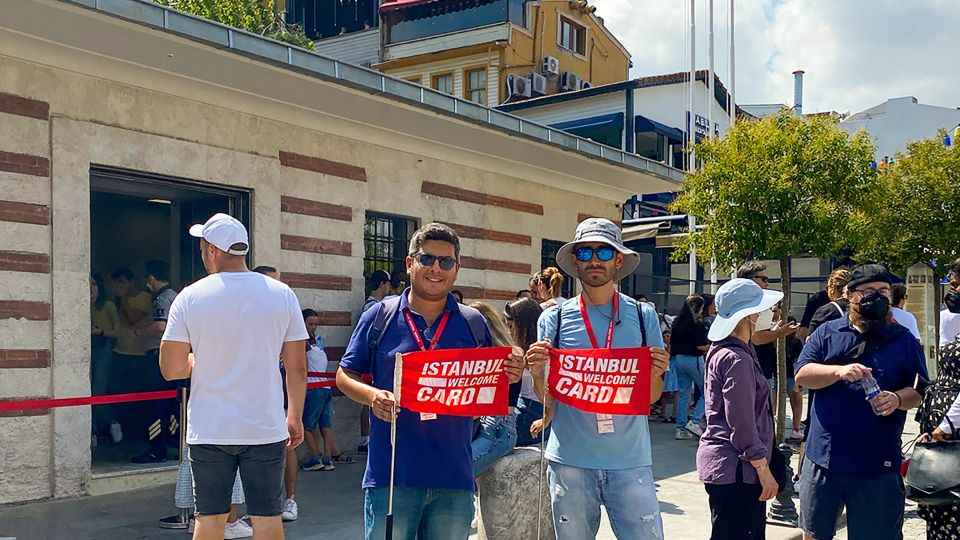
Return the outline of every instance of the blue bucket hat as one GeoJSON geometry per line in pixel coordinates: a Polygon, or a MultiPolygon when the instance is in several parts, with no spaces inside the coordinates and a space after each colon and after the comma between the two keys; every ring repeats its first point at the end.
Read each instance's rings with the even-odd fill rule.
{"type": "Polygon", "coordinates": [[[771,308],[783,298],[783,292],[762,289],[751,279],[736,278],[724,283],[718,290],[715,300],[717,311],[717,316],[710,328],[708,335],[710,341],[719,341],[728,337],[742,319],[750,315],[763,312],[771,308]]]}

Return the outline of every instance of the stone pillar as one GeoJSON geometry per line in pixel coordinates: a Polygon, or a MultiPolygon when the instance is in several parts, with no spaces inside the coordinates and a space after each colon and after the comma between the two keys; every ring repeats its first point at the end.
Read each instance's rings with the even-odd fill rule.
{"type": "Polygon", "coordinates": [[[907,272],[907,292],[908,298],[904,308],[916,317],[921,337],[921,342],[926,358],[928,372],[931,380],[936,376],[936,368],[938,337],[937,338],[938,326],[937,317],[939,309],[939,304],[936,293],[937,281],[932,268],[928,264],[919,263],[910,267],[907,272]]]}
{"type": "Polygon", "coordinates": [[[480,517],[478,527],[478,539],[483,540],[542,540],[555,538],[546,472],[546,461],[542,460],[539,447],[518,447],[509,454],[498,460],[486,471],[478,477],[480,504],[480,517]],[[538,505],[540,509],[539,538],[538,533],[538,505]],[[538,498],[538,485],[541,492],[538,498]]]}

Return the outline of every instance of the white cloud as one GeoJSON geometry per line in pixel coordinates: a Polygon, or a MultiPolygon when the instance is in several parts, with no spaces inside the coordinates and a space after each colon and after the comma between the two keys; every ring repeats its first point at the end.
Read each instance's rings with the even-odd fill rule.
{"type": "MultiPolygon", "coordinates": [[[[736,94],[738,103],[793,103],[793,70],[805,69],[804,110],[808,112],[831,110],[855,112],[880,103],[889,98],[912,95],[922,103],[951,107],[960,107],[960,10],[954,0],[736,0],[736,94]]],[[[607,25],[633,55],[633,77],[688,70],[686,10],[690,3],[686,0],[593,0],[607,25]]],[[[716,69],[722,80],[728,81],[727,0],[715,0],[714,26],[716,69]]],[[[697,68],[706,68],[706,0],[697,0],[697,68]]]]}

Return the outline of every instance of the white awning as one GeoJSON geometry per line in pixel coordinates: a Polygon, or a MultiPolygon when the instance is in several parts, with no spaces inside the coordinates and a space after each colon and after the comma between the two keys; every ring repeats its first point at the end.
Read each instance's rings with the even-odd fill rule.
{"type": "Polygon", "coordinates": [[[635,240],[639,240],[656,237],[661,225],[662,225],[666,222],[660,221],[661,222],[642,223],[625,227],[622,232],[622,238],[624,242],[635,240]]]}

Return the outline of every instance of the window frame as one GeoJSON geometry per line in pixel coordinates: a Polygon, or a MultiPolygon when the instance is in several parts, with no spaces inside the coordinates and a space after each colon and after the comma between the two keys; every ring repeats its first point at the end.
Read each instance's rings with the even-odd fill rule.
{"type": "Polygon", "coordinates": [[[451,70],[451,72],[445,72],[433,74],[431,76],[431,89],[453,96],[455,91],[455,83],[454,74],[451,70]],[[438,79],[449,77],[450,83],[450,91],[446,92],[438,88],[438,79]]]}
{"type": "Polygon", "coordinates": [[[487,106],[489,86],[488,85],[488,71],[487,66],[480,66],[476,67],[463,69],[463,99],[482,106],[487,106]],[[479,88],[472,88],[470,75],[478,72],[483,74],[483,86],[479,88]],[[471,92],[480,91],[482,100],[478,102],[471,99],[471,92]]]}
{"type": "MultiPolygon", "coordinates": [[[[408,254],[409,242],[413,234],[419,227],[419,220],[411,217],[375,211],[366,211],[364,218],[363,241],[363,273],[366,282],[374,270],[385,270],[391,274],[406,271],[406,258],[408,254]],[[387,254],[380,254],[375,246],[371,251],[370,247],[378,243],[387,254]],[[386,235],[380,234],[381,228],[390,228],[386,235]],[[371,227],[375,230],[370,234],[371,227]]],[[[365,283],[365,292],[369,295],[369,283],[365,283]]]]}
{"type": "Polygon", "coordinates": [[[581,58],[586,58],[588,37],[589,28],[572,18],[564,14],[558,13],[557,40],[557,44],[558,48],[581,58]],[[565,24],[572,29],[577,29],[582,37],[582,44],[579,39],[573,46],[582,45],[583,49],[582,52],[574,48],[567,47],[564,43],[564,35],[563,30],[565,24]]]}

